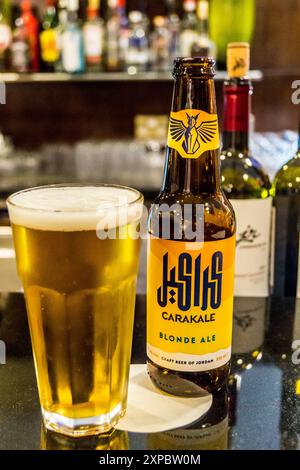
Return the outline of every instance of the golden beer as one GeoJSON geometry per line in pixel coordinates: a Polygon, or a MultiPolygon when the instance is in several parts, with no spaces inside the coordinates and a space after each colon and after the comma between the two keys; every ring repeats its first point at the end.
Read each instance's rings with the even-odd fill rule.
{"type": "Polygon", "coordinates": [[[14,195],[7,201],[12,224],[19,276],[23,283],[27,306],[41,406],[46,427],[70,435],[78,436],[108,431],[125,412],[126,406],[135,301],[135,292],[139,255],[139,240],[133,234],[142,210],[142,196],[136,191],[125,188],[104,186],[92,187],[57,187],[35,188],[14,195]],[[117,225],[121,211],[122,219],[127,215],[127,223],[122,227],[117,225]],[[104,230],[99,238],[98,227],[105,217],[104,230]],[[114,230],[114,238],[103,237],[108,230],[114,230]],[[128,218],[128,207],[131,212],[128,218]]]}

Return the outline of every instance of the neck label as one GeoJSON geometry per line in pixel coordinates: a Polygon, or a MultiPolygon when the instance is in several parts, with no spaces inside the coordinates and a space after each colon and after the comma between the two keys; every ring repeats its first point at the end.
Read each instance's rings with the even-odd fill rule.
{"type": "Polygon", "coordinates": [[[225,88],[224,99],[224,132],[248,132],[250,124],[250,100],[249,87],[242,86],[244,87],[229,87],[225,88]]]}
{"type": "Polygon", "coordinates": [[[167,145],[172,148],[178,151],[182,158],[198,159],[204,152],[211,150],[215,150],[219,148],[219,140],[218,119],[217,114],[210,114],[200,110],[192,109],[186,109],[176,112],[171,112],[170,119],[167,145]]]}

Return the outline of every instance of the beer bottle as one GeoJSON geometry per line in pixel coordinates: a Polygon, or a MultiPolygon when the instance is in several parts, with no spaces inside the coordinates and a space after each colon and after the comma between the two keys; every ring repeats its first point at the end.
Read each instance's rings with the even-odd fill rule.
{"type": "Polygon", "coordinates": [[[233,210],[221,189],[219,147],[218,117],[216,113],[214,82],[214,59],[202,58],[176,58],[173,75],[175,80],[173,100],[169,126],[164,180],[162,189],[151,208],[148,227],[149,233],[147,280],[147,342],[148,372],[155,385],[166,392],[180,396],[201,396],[204,390],[210,392],[218,389],[225,383],[229,373],[231,349],[235,242],[235,218],[233,210]]]}

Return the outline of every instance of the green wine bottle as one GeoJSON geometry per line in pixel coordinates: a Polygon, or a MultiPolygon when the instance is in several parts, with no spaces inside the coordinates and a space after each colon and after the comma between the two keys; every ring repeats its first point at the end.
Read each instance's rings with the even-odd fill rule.
{"type": "Polygon", "coordinates": [[[231,42],[237,42],[241,41],[250,42],[253,34],[255,21],[255,10],[256,12],[255,0],[210,0],[210,38],[216,43],[218,54],[218,59],[219,65],[226,65],[226,52],[227,44],[231,42]]]}
{"type": "Polygon", "coordinates": [[[273,190],[275,197],[276,220],[275,239],[275,257],[274,294],[278,296],[300,297],[300,250],[299,246],[300,242],[300,122],[299,124],[299,137],[298,150],[295,156],[285,164],[283,166],[276,175],[273,186],[273,190]]]}
{"type": "Polygon", "coordinates": [[[252,88],[251,82],[246,78],[249,70],[249,43],[233,43],[228,45],[228,71],[229,79],[225,81],[224,89],[223,149],[221,154],[222,176],[222,186],[235,211],[237,219],[237,236],[235,278],[235,296],[267,297],[269,293],[269,268],[272,206],[272,198],[270,194],[271,185],[268,176],[259,162],[252,157],[249,151],[249,129],[252,88]]]}

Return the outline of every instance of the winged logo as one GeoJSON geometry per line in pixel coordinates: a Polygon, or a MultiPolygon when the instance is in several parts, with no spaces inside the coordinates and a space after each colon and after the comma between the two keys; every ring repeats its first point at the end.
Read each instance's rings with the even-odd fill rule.
{"type": "Polygon", "coordinates": [[[184,110],[177,112],[172,112],[170,118],[168,142],[169,147],[174,148],[179,151],[180,155],[185,158],[197,158],[203,153],[208,150],[213,150],[219,148],[218,122],[217,115],[198,110],[184,110]]]}

